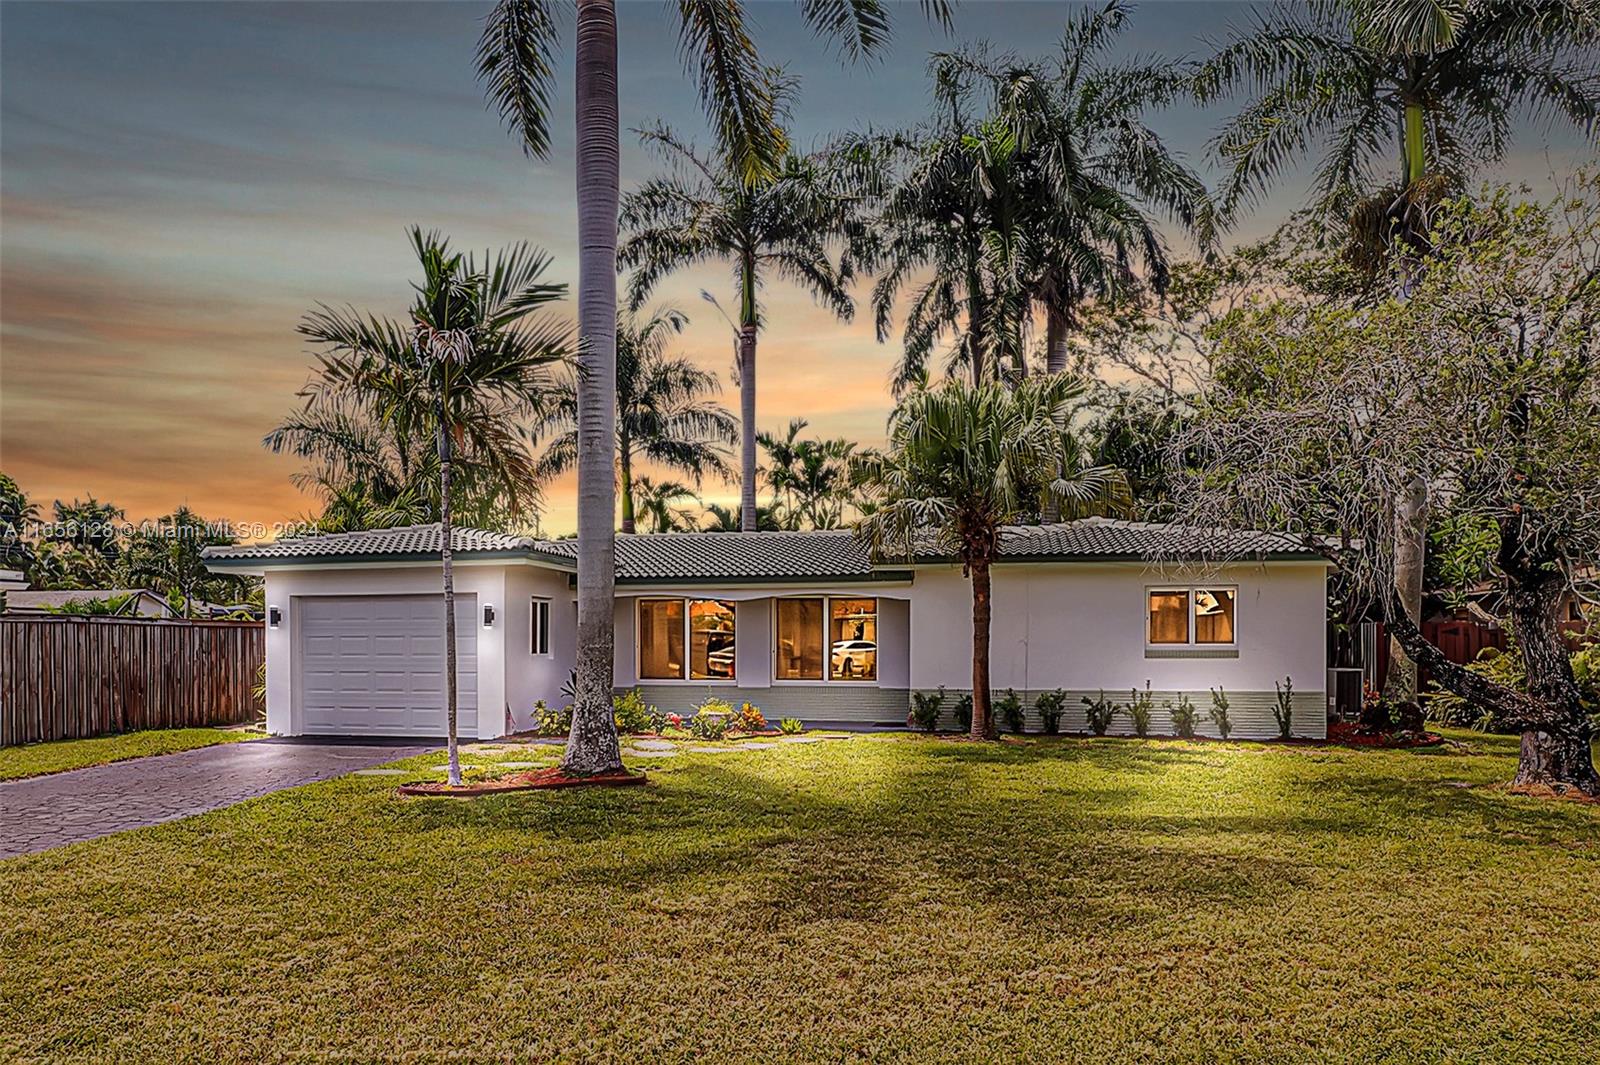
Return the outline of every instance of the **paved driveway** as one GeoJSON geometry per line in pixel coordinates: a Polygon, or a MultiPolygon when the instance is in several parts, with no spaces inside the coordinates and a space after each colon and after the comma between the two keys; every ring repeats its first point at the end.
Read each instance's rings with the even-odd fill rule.
{"type": "Polygon", "coordinates": [[[276,791],[317,781],[435,749],[425,742],[407,746],[288,742],[261,740],[226,744],[14,781],[0,782],[0,859],[131,829],[192,816],[276,791]]]}

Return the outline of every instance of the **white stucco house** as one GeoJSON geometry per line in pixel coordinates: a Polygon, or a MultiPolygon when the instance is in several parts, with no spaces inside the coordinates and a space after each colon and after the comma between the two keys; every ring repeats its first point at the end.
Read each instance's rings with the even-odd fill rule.
{"type": "MultiPolygon", "coordinates": [[[[971,604],[969,583],[958,565],[938,557],[896,562],[874,559],[849,531],[618,535],[615,682],[619,690],[636,686],[662,710],[689,712],[709,695],[756,703],[770,719],[793,715],[806,722],[904,726],[912,691],[945,688],[952,698],[970,687],[971,604]]],[[[1275,682],[1293,680],[1295,734],[1320,739],[1326,730],[1326,561],[1271,533],[1221,533],[1104,519],[1006,530],[993,576],[992,683],[996,693],[1014,687],[1030,708],[1041,691],[1068,691],[1064,732],[1085,729],[1083,696],[1126,700],[1132,687],[1154,692],[1156,732],[1169,730],[1162,704],[1185,693],[1198,705],[1204,732],[1212,687],[1227,690],[1236,738],[1274,737],[1275,682]]],[[[268,730],[284,735],[443,735],[444,721],[440,528],[428,525],[206,550],[213,571],[261,575],[265,579],[268,730]]],[[[557,705],[575,658],[576,545],[458,528],[453,537],[457,596],[461,734],[482,739],[529,728],[537,700],[557,705]]]]}

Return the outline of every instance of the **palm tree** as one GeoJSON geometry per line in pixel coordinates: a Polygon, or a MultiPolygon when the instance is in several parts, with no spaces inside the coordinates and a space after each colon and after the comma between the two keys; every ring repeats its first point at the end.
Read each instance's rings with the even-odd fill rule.
{"type": "Polygon", "coordinates": [[[109,565],[114,565],[120,554],[117,524],[125,518],[124,509],[90,496],[85,500],[75,499],[68,504],[56,499],[53,505],[54,523],[55,529],[46,536],[48,540],[70,543],[83,550],[96,553],[109,565]]]}
{"type": "Polygon", "coordinates": [[[668,481],[657,483],[647,476],[637,478],[635,489],[638,497],[637,504],[639,514],[651,533],[660,533],[688,531],[694,528],[689,509],[678,505],[681,501],[695,499],[695,494],[689,487],[677,482],[668,481]]]}
{"type": "MultiPolygon", "coordinates": [[[[1324,219],[1350,224],[1353,257],[1368,264],[1385,260],[1390,244],[1416,245],[1427,228],[1427,208],[1449,186],[1462,184],[1477,166],[1501,161],[1509,145],[1517,112],[1530,112],[1590,133],[1600,118],[1600,81],[1592,48],[1600,35],[1594,4],[1573,0],[1323,0],[1308,6],[1278,6],[1240,32],[1194,72],[1194,94],[1204,104],[1246,90],[1253,98],[1213,139],[1214,152],[1232,168],[1221,190],[1221,207],[1229,214],[1321,148],[1312,179],[1311,208],[1324,219]],[[1380,176],[1397,155],[1401,162],[1398,184],[1380,176]]],[[[1427,484],[1419,476],[1395,502],[1396,580],[1402,602],[1414,622],[1420,617],[1428,513],[1427,484]]],[[[1416,698],[1416,664],[1395,644],[1388,685],[1399,698],[1416,698]]]]}
{"type": "MultiPolygon", "coordinates": [[[[550,258],[524,243],[478,262],[473,256],[454,253],[440,234],[413,228],[409,234],[422,272],[406,324],[324,306],[306,317],[299,330],[323,349],[316,395],[355,406],[405,440],[433,440],[437,458],[445,635],[449,783],[461,783],[457,735],[456,623],[453,572],[452,483],[455,453],[466,448],[505,484],[533,484],[532,459],[516,442],[550,386],[550,370],[567,359],[568,331],[550,317],[528,317],[565,294],[565,286],[541,282],[550,258]]],[[[523,496],[511,494],[512,506],[523,496]]]]}
{"type": "MultiPolygon", "coordinates": [[[[573,723],[562,765],[569,774],[589,774],[622,768],[613,714],[614,486],[611,388],[615,379],[616,246],[619,175],[617,30],[614,0],[578,0],[576,65],[579,261],[579,577],[578,644],[573,723]]],[[[769,79],[745,26],[742,0],[678,0],[680,50],[721,143],[730,145],[744,179],[754,182],[775,173],[787,147],[769,79]]],[[[561,6],[554,0],[497,0],[484,24],[478,48],[478,70],[490,101],[530,157],[546,158],[550,149],[549,124],[561,6]]],[[[853,0],[843,4],[803,0],[802,11],[815,32],[834,41],[851,57],[876,55],[888,38],[889,14],[881,0],[853,0]]],[[[922,0],[923,11],[948,27],[951,0],[922,0]]]]}
{"type": "Polygon", "coordinates": [[[660,280],[677,269],[715,258],[732,263],[739,287],[738,362],[741,409],[741,503],[743,528],[755,529],[757,433],[756,427],[757,337],[760,321],[758,293],[765,277],[776,275],[803,287],[842,320],[850,321],[855,307],[848,291],[853,271],[848,255],[835,266],[828,254],[828,237],[843,227],[850,200],[833,181],[821,157],[785,156],[777,175],[751,184],[738,171],[738,157],[727,145],[711,155],[702,154],[663,125],[640,133],[644,143],[659,150],[670,168],[667,175],[651,179],[622,200],[622,224],[630,233],[617,252],[620,266],[634,269],[629,288],[631,306],[640,307],[660,280]]]}
{"type": "Polygon", "coordinates": [[[1127,7],[1116,1],[1069,17],[1054,61],[1024,61],[978,48],[934,55],[935,116],[927,125],[879,148],[897,174],[888,182],[878,219],[882,237],[872,264],[881,270],[873,298],[880,341],[886,339],[903,286],[917,280],[905,327],[905,351],[896,384],[903,389],[923,372],[933,345],[946,331],[956,334],[950,365],[965,365],[975,382],[999,373],[1026,373],[1024,338],[1035,303],[1045,309],[1047,373],[1066,369],[1068,335],[1084,300],[1120,298],[1146,284],[1160,295],[1168,278],[1168,254],[1154,216],[1170,218],[1208,247],[1215,224],[1203,182],[1142,121],[1145,107],[1174,98],[1182,81],[1168,69],[1139,63],[1109,64],[1102,58],[1125,26],[1127,7]]]}
{"type": "MultiPolygon", "coordinates": [[[[742,510],[714,503],[706,503],[703,508],[701,519],[700,530],[705,532],[732,533],[744,531],[742,510]]],[[[782,529],[776,508],[758,506],[756,530],[761,532],[778,531],[782,529]]]]}
{"type": "MultiPolygon", "coordinates": [[[[644,459],[689,477],[697,488],[708,473],[725,479],[730,473],[723,448],[738,437],[734,419],[726,410],[706,397],[721,391],[717,377],[685,358],[668,355],[667,347],[673,335],[681,332],[688,319],[680,312],[668,307],[643,320],[627,314],[617,326],[616,390],[617,394],[616,447],[621,503],[621,532],[635,532],[636,487],[643,480],[635,475],[636,460],[644,459]]],[[[555,432],[538,463],[537,476],[543,481],[566,472],[576,463],[579,452],[577,431],[578,397],[576,379],[567,379],[556,393],[540,432],[555,432]]]]}
{"type": "Polygon", "coordinates": [[[1158,296],[1165,293],[1169,272],[1168,254],[1152,214],[1158,213],[1179,225],[1206,250],[1215,236],[1212,209],[1205,185],[1142,120],[1145,107],[1173,99],[1183,81],[1170,67],[1138,62],[1110,64],[1102,59],[1126,26],[1128,6],[1113,0],[1100,9],[1079,11],[1068,19],[1055,60],[1049,63],[993,62],[981,54],[957,53],[942,58],[941,81],[959,85],[963,73],[990,87],[993,112],[1008,135],[1003,141],[1017,156],[1020,190],[1014,227],[1020,236],[1023,285],[1046,315],[1046,373],[1061,373],[1067,368],[1068,332],[1076,326],[1078,308],[1086,299],[1118,300],[1145,284],[1158,296]]]}
{"type": "Polygon", "coordinates": [[[953,378],[936,388],[912,390],[891,415],[889,446],[867,481],[877,509],[858,523],[858,533],[882,557],[906,558],[938,551],[959,559],[973,584],[972,737],[993,738],[989,684],[989,634],[992,605],[990,569],[998,554],[1002,527],[1033,519],[1052,502],[1067,517],[1126,512],[1132,501],[1122,471],[1104,467],[1071,466],[1062,430],[1084,390],[1082,384],[1063,374],[1028,378],[1011,385],[990,380],[974,386],[953,378]]]}
{"type": "Polygon", "coordinates": [[[809,424],[803,419],[792,419],[783,438],[762,432],[758,439],[769,457],[764,473],[772,492],[772,512],[783,515],[780,524],[787,528],[835,528],[840,525],[849,494],[857,444],[841,438],[819,439],[802,438],[800,434],[809,424]]]}
{"type": "Polygon", "coordinates": [[[26,538],[30,526],[38,521],[38,506],[30,500],[14,479],[0,472],[0,567],[26,570],[33,564],[34,556],[26,538]]]}

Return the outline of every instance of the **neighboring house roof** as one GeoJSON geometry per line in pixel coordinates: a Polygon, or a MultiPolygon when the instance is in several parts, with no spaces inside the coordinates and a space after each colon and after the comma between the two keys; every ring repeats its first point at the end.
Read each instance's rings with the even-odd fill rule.
{"type": "Polygon", "coordinates": [[[135,612],[141,615],[165,617],[173,614],[162,597],[147,589],[76,589],[72,590],[26,591],[10,591],[6,593],[6,612],[10,614],[45,614],[74,600],[83,601],[104,600],[131,595],[139,597],[135,612]]]}
{"type": "MultiPolygon", "coordinates": [[[[209,561],[225,560],[402,558],[413,555],[421,559],[439,556],[443,541],[440,523],[431,523],[365,531],[287,538],[267,543],[205,548],[201,554],[209,561]]],[[[530,538],[458,526],[452,528],[452,552],[465,554],[500,553],[523,553],[535,543],[530,538]]]]}
{"type": "MultiPolygon", "coordinates": [[[[616,550],[618,583],[681,583],[698,582],[890,579],[903,576],[904,562],[874,558],[849,529],[796,532],[618,534],[616,550]]],[[[1062,562],[1209,559],[1315,559],[1320,557],[1287,535],[1248,531],[1204,530],[1180,526],[1092,518],[1046,526],[1009,527],[1002,531],[1000,562],[1062,562]]],[[[206,548],[207,563],[228,567],[390,560],[394,561],[437,559],[442,540],[438,524],[283,540],[268,544],[206,548]]],[[[539,540],[459,527],[452,534],[453,553],[470,558],[524,558],[567,570],[576,569],[576,540],[539,540]]],[[[949,561],[932,550],[917,554],[918,563],[949,561]]]]}

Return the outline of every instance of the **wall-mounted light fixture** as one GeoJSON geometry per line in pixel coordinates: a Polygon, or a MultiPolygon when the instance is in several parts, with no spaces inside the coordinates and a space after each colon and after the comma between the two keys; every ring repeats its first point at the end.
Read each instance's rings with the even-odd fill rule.
{"type": "Polygon", "coordinates": [[[275,629],[279,627],[281,620],[281,610],[276,606],[272,606],[268,608],[268,621],[269,627],[275,629]]]}
{"type": "Polygon", "coordinates": [[[483,625],[486,629],[492,627],[495,615],[493,606],[486,604],[483,610],[483,625]]]}

